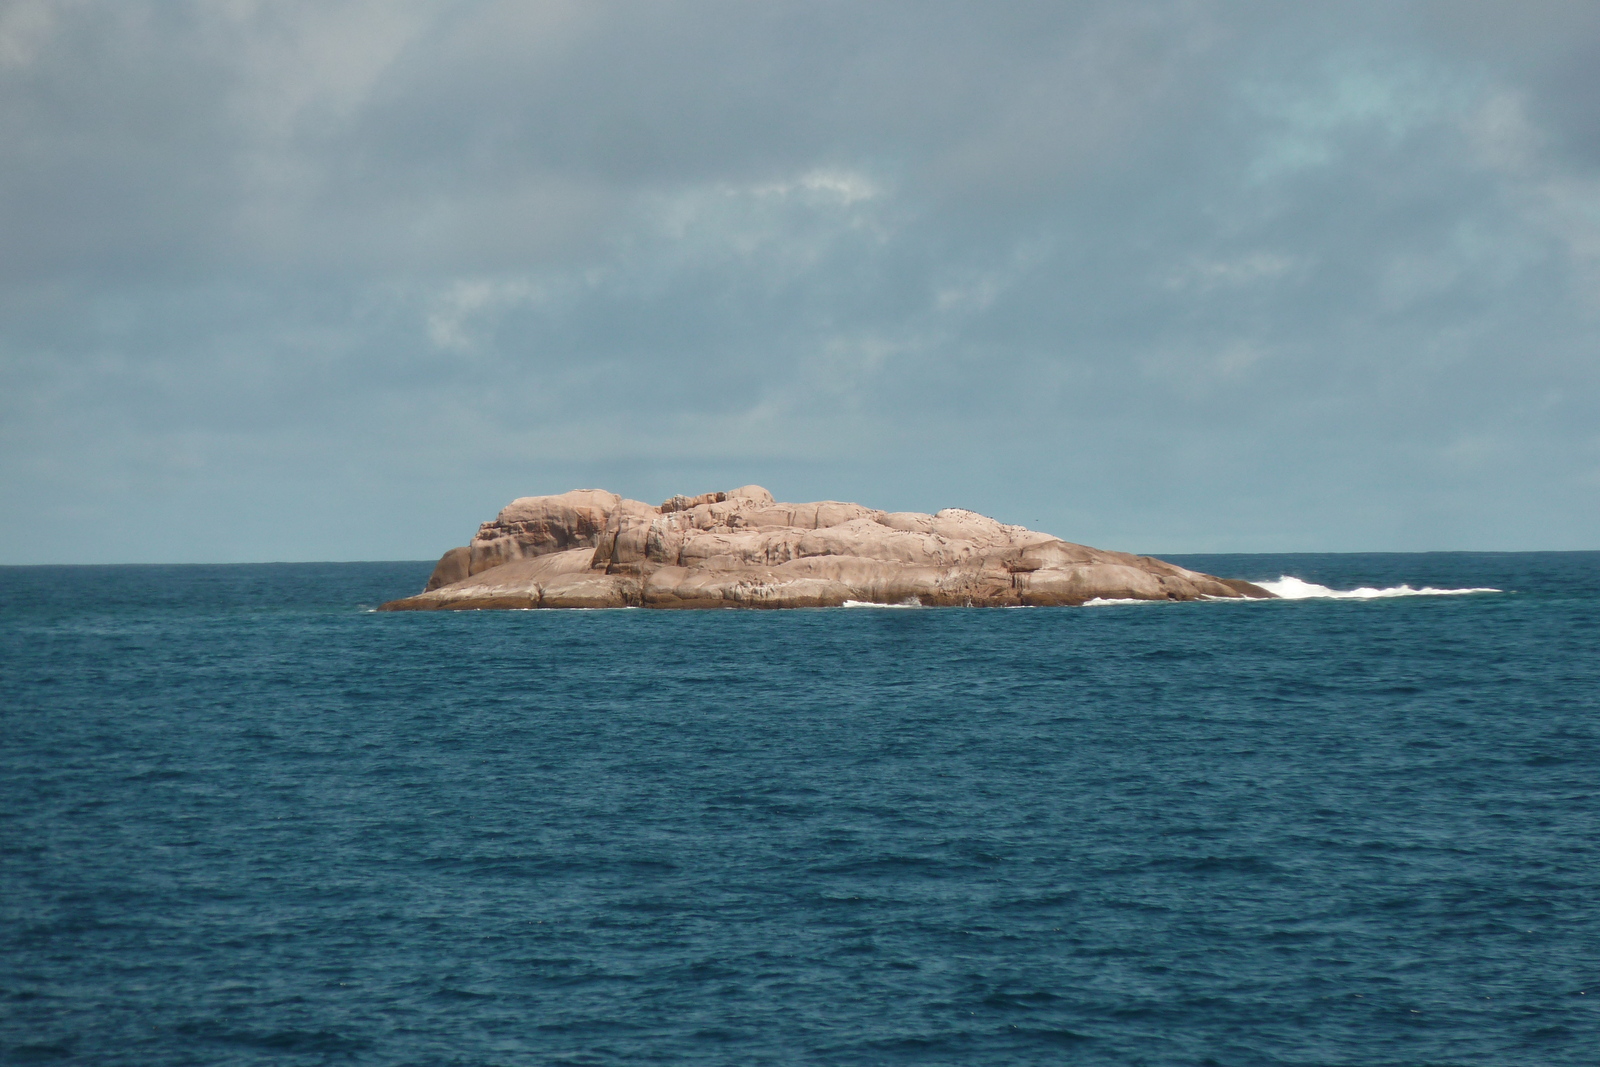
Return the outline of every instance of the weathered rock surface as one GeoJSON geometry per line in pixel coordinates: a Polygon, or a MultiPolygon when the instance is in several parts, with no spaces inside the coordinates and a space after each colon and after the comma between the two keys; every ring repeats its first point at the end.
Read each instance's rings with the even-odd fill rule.
{"type": "Polygon", "coordinates": [[[847,602],[973,606],[1076,605],[1095,599],[1183,600],[1273,596],[1257,586],[1194,572],[1157,559],[1089,548],[957,508],[932,514],[884,512],[842,502],[780,503],[758,485],[729,491],[672,499],[657,507],[596,489],[517,499],[481,527],[470,545],[445,552],[422,594],[384,604],[379,610],[625,607],[681,608],[838,606],[847,602]]]}

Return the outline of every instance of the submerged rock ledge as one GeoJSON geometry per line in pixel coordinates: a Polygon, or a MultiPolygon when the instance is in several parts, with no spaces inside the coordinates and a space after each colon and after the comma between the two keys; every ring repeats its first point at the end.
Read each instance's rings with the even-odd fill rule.
{"type": "Polygon", "coordinates": [[[1079,605],[1094,599],[1193,600],[1208,598],[1271,598],[1273,593],[1249,583],[1200,574],[1157,559],[1090,548],[961,509],[890,513],[842,502],[780,503],[759,486],[669,500],[657,507],[597,489],[517,499],[481,527],[470,545],[445,552],[422,594],[382,604],[378,610],[424,610],[641,607],[658,608],[778,608],[839,606],[849,602],[951,606],[1079,605]]]}

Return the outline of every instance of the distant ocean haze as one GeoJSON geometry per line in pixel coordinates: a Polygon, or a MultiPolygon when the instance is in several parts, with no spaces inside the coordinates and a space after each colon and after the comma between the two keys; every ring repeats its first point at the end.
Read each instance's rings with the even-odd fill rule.
{"type": "Polygon", "coordinates": [[[373,613],[376,604],[420,590],[432,563],[0,568],[0,1061],[117,1064],[525,1063],[1334,1063],[1591,1064],[1600,1041],[1600,869],[1592,858],[1600,822],[1600,552],[1166,556],[1192,570],[1264,583],[1292,599],[1009,609],[373,613]]]}

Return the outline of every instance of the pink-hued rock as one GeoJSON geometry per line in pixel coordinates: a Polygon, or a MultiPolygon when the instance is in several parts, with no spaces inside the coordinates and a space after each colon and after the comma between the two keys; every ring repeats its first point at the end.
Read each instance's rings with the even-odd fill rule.
{"type": "Polygon", "coordinates": [[[591,607],[709,608],[714,607],[827,607],[852,602],[946,606],[1071,605],[1098,599],[1183,600],[1273,596],[1255,585],[1196,573],[1157,559],[1089,548],[958,508],[934,513],[889,513],[843,502],[780,503],[758,485],[729,491],[676,497],[657,507],[596,489],[517,499],[481,527],[470,545],[445,552],[422,594],[383,604],[380,610],[591,607]]]}
{"type": "Polygon", "coordinates": [[[655,509],[635,501],[625,501],[616,494],[597,490],[576,490],[559,495],[520,498],[503,508],[495,520],[481,525],[469,548],[470,557],[469,574],[474,575],[516,560],[535,557],[579,546],[592,546],[611,518],[629,506],[656,514],[655,509]]]}

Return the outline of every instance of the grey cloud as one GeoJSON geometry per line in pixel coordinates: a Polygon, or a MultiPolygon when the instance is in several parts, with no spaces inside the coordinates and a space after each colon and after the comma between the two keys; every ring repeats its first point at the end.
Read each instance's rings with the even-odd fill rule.
{"type": "Polygon", "coordinates": [[[840,495],[897,507],[975,506],[1078,539],[1141,549],[1592,547],[1600,464],[1592,334],[1600,293],[1600,173],[1586,145],[1595,95],[1580,6],[1536,5],[1519,21],[1504,6],[1172,4],[945,4],[19,4],[0,19],[0,198],[0,546],[9,560],[427,556],[512,495],[597,483],[645,497],[757,479],[785,496],[840,495]],[[350,532],[378,514],[406,517],[352,543],[350,532]],[[94,531],[98,513],[118,515],[116,538],[94,531]],[[231,528],[197,546],[189,529],[231,528]]]}

